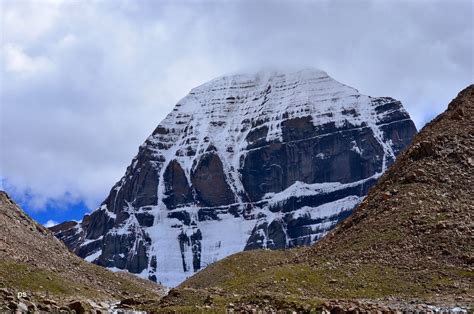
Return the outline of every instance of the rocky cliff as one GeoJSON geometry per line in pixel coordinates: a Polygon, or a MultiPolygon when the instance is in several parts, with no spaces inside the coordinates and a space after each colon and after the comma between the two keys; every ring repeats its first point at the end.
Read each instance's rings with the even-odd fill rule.
{"type": "Polygon", "coordinates": [[[146,140],[124,175],[113,187],[102,205],[79,223],[67,222],[52,229],[75,253],[89,261],[114,269],[124,269],[172,287],[207,265],[238,251],[260,248],[278,249],[312,244],[323,236],[340,221],[347,217],[389,165],[411,140],[416,132],[415,126],[399,101],[386,97],[376,98],[360,94],[357,90],[337,82],[322,71],[309,69],[290,73],[274,71],[260,72],[254,75],[237,75],[218,78],[194,89],[182,99],[146,140]]]}

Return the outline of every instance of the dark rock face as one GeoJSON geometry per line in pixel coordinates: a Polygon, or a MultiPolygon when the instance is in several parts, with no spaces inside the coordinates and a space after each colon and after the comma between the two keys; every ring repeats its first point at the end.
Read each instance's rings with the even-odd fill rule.
{"type": "MultiPolygon", "coordinates": [[[[243,184],[252,201],[259,200],[265,193],[282,191],[297,181],[308,183],[337,182],[346,183],[362,180],[382,170],[383,147],[374,137],[369,127],[340,129],[327,136],[317,132],[308,125],[311,124],[310,116],[300,119],[287,120],[283,124],[283,143],[264,144],[248,153],[245,158],[242,171],[243,175],[243,184]],[[357,146],[362,153],[352,150],[357,146]]],[[[325,130],[334,130],[334,127],[328,126],[325,130]]]]}
{"type": "Polygon", "coordinates": [[[175,159],[168,164],[163,176],[165,184],[165,196],[162,201],[166,204],[169,209],[173,209],[181,205],[192,203],[193,199],[192,191],[184,171],[179,163],[175,159]]]}
{"type": "Polygon", "coordinates": [[[127,169],[126,174],[112,189],[109,195],[103,204],[106,205],[110,212],[116,213],[115,208],[121,209],[128,206],[139,207],[150,205],[156,205],[158,201],[157,194],[157,189],[159,182],[159,178],[156,167],[157,162],[154,159],[152,151],[144,147],[134,159],[132,163],[140,166],[136,168],[129,166],[127,169]]]}
{"type": "Polygon", "coordinates": [[[192,255],[192,269],[194,272],[198,271],[201,267],[201,243],[202,237],[201,233],[199,229],[195,229],[195,231],[189,236],[185,233],[181,233],[178,237],[180,245],[182,260],[183,269],[185,272],[191,270],[191,265],[187,265],[185,254],[186,247],[191,247],[192,255]]]}
{"type": "Polygon", "coordinates": [[[191,177],[192,184],[196,191],[199,201],[205,206],[218,206],[230,204],[235,202],[234,194],[232,192],[226,180],[222,163],[218,155],[213,152],[208,152],[201,156],[201,157],[194,168],[191,177]]]}
{"type": "Polygon", "coordinates": [[[291,73],[274,72],[224,77],[210,82],[192,90],[160,124],[142,146],[121,180],[117,182],[101,206],[79,224],[67,223],[54,227],[55,234],[81,257],[103,266],[124,269],[149,279],[173,286],[201,268],[230,254],[246,249],[268,248],[275,249],[312,244],[323,236],[338,222],[346,218],[384,171],[411,140],[416,132],[415,126],[399,101],[389,98],[374,98],[360,94],[354,89],[335,81],[323,72],[312,69],[291,73]]]}

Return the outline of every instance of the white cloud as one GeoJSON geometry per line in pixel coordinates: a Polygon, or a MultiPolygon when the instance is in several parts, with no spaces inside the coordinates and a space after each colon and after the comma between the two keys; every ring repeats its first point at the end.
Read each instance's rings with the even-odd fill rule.
{"type": "Polygon", "coordinates": [[[28,43],[39,39],[56,25],[57,21],[61,14],[61,10],[60,6],[62,1],[41,0],[33,1],[23,1],[5,0],[1,2],[1,9],[2,25],[4,29],[3,36],[3,40],[7,42],[28,43]]]}
{"type": "Polygon", "coordinates": [[[47,58],[40,56],[36,57],[32,57],[26,54],[20,47],[13,44],[6,44],[3,48],[4,59],[5,65],[5,70],[8,72],[13,72],[17,74],[23,75],[27,75],[36,74],[43,71],[48,71],[52,66],[51,62],[47,58]]]}
{"type": "Polygon", "coordinates": [[[59,223],[53,220],[48,220],[43,226],[47,228],[53,227],[54,226],[58,224],[59,223]]]}
{"type": "Polygon", "coordinates": [[[221,74],[255,70],[267,65],[311,66],[321,68],[340,81],[372,96],[391,96],[403,102],[418,126],[442,111],[459,90],[473,82],[473,36],[472,1],[319,1],[315,2],[273,1],[182,2],[138,1],[2,1],[2,49],[0,142],[0,174],[18,193],[33,196],[31,202],[40,209],[51,200],[64,203],[82,200],[92,208],[103,200],[114,182],[120,178],[139,146],[177,102],[192,88],[221,74]]]}

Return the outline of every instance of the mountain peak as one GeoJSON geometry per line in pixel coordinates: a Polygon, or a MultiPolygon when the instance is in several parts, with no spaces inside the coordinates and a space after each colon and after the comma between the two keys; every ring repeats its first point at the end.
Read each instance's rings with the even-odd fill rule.
{"type": "MultiPolygon", "coordinates": [[[[190,94],[191,94],[201,91],[207,91],[215,89],[217,87],[227,86],[229,88],[237,88],[248,85],[262,88],[266,88],[272,84],[284,83],[286,81],[296,84],[299,82],[305,82],[310,80],[319,83],[318,80],[332,80],[335,82],[326,72],[318,69],[309,67],[305,68],[290,68],[266,67],[268,68],[263,68],[256,72],[251,72],[235,73],[221,76],[199,86],[191,90],[190,94]]],[[[340,83],[339,83],[340,86],[346,86],[340,83]]]]}
{"type": "Polygon", "coordinates": [[[394,160],[396,155],[409,143],[416,130],[412,121],[400,102],[390,98],[374,98],[363,95],[329,77],[325,72],[313,69],[293,71],[267,70],[251,74],[242,74],[220,77],[194,89],[182,99],[146,140],[121,179],[114,186],[101,206],[79,224],[63,224],[55,227],[56,235],[81,257],[105,267],[124,269],[172,287],[200,269],[233,253],[258,248],[278,249],[311,244],[323,237],[337,222],[343,220],[364,197],[368,189],[394,160]]]}

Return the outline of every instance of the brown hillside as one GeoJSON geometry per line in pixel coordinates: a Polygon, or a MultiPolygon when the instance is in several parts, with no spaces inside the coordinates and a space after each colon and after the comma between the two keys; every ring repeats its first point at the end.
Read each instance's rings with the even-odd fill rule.
{"type": "Polygon", "coordinates": [[[105,309],[113,303],[129,298],[142,299],[158,299],[163,293],[162,288],[155,284],[124,273],[113,273],[103,268],[84,261],[69,251],[51,232],[28,217],[9,197],[5,192],[0,191],[0,312],[18,310],[23,311],[27,308],[31,310],[56,311],[61,307],[65,310],[84,308],[92,310],[93,307],[105,309]]]}

